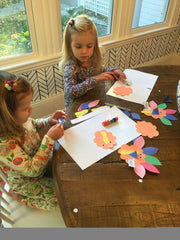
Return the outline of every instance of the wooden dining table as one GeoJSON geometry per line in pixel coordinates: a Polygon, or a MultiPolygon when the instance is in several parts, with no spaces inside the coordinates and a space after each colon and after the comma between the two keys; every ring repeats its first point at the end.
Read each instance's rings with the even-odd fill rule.
{"type": "MultiPolygon", "coordinates": [[[[95,89],[90,90],[88,93],[74,100],[67,110],[68,119],[64,125],[64,130],[72,127],[70,120],[75,119],[75,113],[80,105],[85,102],[99,99],[102,106],[109,103],[131,109],[131,112],[138,113],[143,121],[150,122],[157,127],[159,135],[152,138],[145,137],[145,142],[147,147],[155,147],[159,149],[155,155],[163,165],[157,167],[160,172],[159,174],[152,173],[148,171],[142,180],[137,176],[133,170],[125,161],[121,159],[117,150],[108,155],[84,170],[83,171],[61,145],[54,150],[53,161],[53,175],[58,202],[66,225],[68,227],[88,228],[92,227],[99,228],[132,228],[137,227],[144,228],[167,227],[180,227],[180,118],[177,111],[174,115],[178,120],[172,122],[172,126],[165,125],[159,119],[155,119],[142,113],[143,105],[123,100],[110,96],[106,95],[108,89],[115,83],[113,81],[99,83],[95,89]]],[[[150,66],[135,69],[144,72],[154,74],[159,76],[147,101],[153,100],[158,104],[163,103],[164,99],[168,96],[172,102],[166,103],[168,108],[177,110],[177,101],[176,99],[177,85],[180,78],[180,66],[150,66]]]]}

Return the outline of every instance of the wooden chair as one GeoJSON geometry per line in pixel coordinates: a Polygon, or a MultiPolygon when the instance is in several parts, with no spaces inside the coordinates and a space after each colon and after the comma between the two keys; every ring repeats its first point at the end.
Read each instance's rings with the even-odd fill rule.
{"type": "Polygon", "coordinates": [[[0,176],[3,180],[5,183],[4,188],[0,183],[0,191],[2,191],[2,197],[0,194],[0,219],[2,219],[2,224],[4,228],[62,228],[66,227],[58,205],[56,210],[52,211],[48,211],[37,209],[32,208],[25,206],[24,206],[12,198],[9,194],[9,190],[10,188],[6,177],[2,171],[0,171],[0,176]]]}

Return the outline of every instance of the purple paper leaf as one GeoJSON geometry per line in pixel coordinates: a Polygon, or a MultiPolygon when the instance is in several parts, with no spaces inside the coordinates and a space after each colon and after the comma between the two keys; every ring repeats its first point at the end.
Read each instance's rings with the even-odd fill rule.
{"type": "Polygon", "coordinates": [[[135,113],[132,112],[131,114],[132,118],[138,120],[142,120],[139,114],[135,113]]]}
{"type": "Polygon", "coordinates": [[[91,101],[90,101],[83,103],[81,106],[81,110],[88,109],[89,107],[89,103],[91,103],[91,101]]]}
{"type": "Polygon", "coordinates": [[[149,155],[153,155],[157,153],[158,149],[159,148],[151,147],[147,147],[142,149],[144,154],[149,155]]]}
{"type": "Polygon", "coordinates": [[[166,114],[165,118],[169,119],[170,120],[179,120],[177,118],[172,115],[168,114],[166,114]]]}
{"type": "Polygon", "coordinates": [[[124,110],[124,112],[123,110],[124,114],[126,114],[129,118],[130,114],[128,110],[124,110]]]}

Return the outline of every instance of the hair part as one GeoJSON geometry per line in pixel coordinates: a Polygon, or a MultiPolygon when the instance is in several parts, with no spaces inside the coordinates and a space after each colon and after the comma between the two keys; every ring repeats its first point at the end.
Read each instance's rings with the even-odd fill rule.
{"type": "Polygon", "coordinates": [[[24,136],[25,131],[23,127],[24,126],[20,126],[15,122],[14,115],[19,105],[20,100],[21,100],[28,95],[27,94],[33,93],[33,90],[31,85],[30,84],[24,77],[15,75],[7,72],[1,71],[0,72],[0,136],[15,135],[20,136],[24,136]],[[16,89],[15,91],[6,89],[5,87],[5,83],[6,85],[7,81],[15,81],[16,85],[16,89]],[[21,98],[17,97],[21,95],[21,98]]]}
{"type": "Polygon", "coordinates": [[[97,67],[97,73],[99,72],[102,67],[101,53],[100,52],[98,43],[98,39],[97,30],[95,25],[93,21],[86,15],[80,15],[72,19],[74,20],[72,24],[69,24],[70,22],[67,23],[65,29],[64,28],[63,41],[63,55],[62,62],[64,66],[69,59],[73,59],[77,66],[77,68],[79,64],[72,51],[71,44],[71,37],[73,33],[80,33],[89,32],[93,34],[94,36],[94,44],[95,42],[93,55],[91,58],[93,63],[95,63],[97,67]]]}

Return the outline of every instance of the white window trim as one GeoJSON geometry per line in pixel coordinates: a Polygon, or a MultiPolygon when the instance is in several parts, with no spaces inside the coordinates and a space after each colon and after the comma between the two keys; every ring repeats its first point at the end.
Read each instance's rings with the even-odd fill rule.
{"type": "MultiPolygon", "coordinates": [[[[0,69],[9,70],[15,73],[31,71],[40,68],[58,63],[60,59],[61,55],[62,40],[61,29],[60,2],[60,0],[25,0],[32,44],[34,52],[32,53],[14,57],[10,57],[0,60],[0,69]]],[[[159,31],[168,31],[174,27],[177,27],[177,23],[180,12],[180,0],[170,0],[169,9],[167,15],[166,22],[146,27],[142,27],[137,29],[131,29],[135,4],[135,0],[114,0],[112,27],[112,34],[105,37],[100,37],[99,40],[100,46],[105,46],[107,49],[123,43],[124,41],[128,42],[133,38],[144,37],[144,38],[159,31]]]]}

